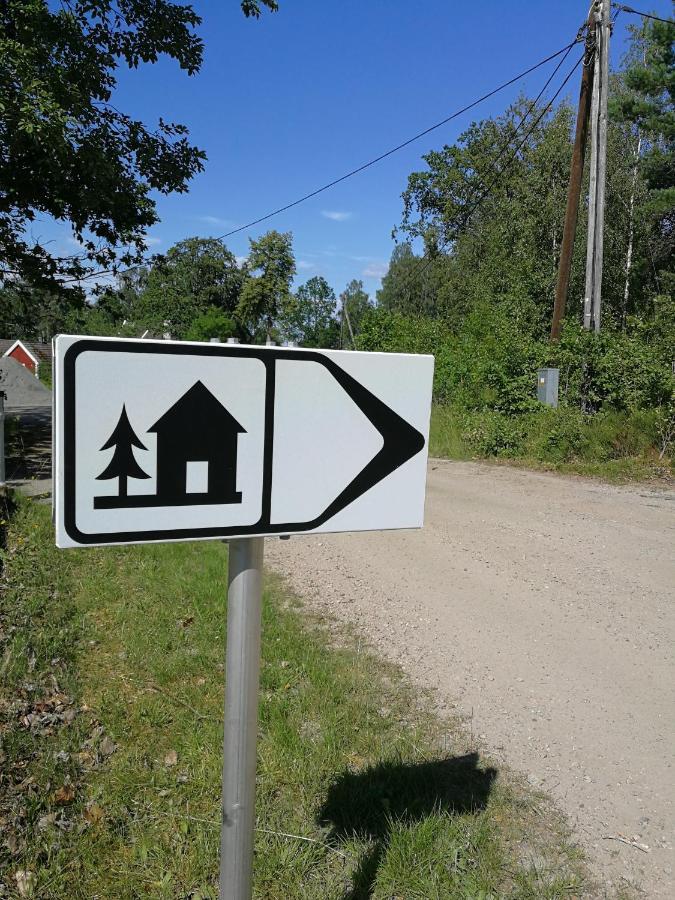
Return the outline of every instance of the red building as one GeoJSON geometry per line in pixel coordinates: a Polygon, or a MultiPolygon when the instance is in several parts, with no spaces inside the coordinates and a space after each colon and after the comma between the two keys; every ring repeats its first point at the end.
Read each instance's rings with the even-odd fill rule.
{"type": "Polygon", "coordinates": [[[9,357],[14,359],[38,377],[41,364],[51,368],[52,360],[52,351],[51,344],[47,343],[16,340],[0,339],[0,357],[9,357]]]}

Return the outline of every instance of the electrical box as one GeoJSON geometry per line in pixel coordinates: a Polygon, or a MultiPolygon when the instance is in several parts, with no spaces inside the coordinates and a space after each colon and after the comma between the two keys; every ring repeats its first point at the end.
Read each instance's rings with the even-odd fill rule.
{"type": "Polygon", "coordinates": [[[541,403],[554,407],[558,406],[559,368],[545,368],[538,370],[537,397],[541,403]]]}

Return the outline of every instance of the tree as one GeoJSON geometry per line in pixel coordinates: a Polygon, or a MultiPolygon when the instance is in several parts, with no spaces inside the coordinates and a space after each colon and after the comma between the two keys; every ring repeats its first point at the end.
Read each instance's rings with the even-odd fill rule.
{"type": "Polygon", "coordinates": [[[115,285],[106,285],[98,291],[95,301],[92,305],[108,320],[113,327],[132,321],[137,310],[140,297],[146,288],[149,274],[149,265],[140,267],[134,267],[117,275],[115,285]]]}
{"type": "MultiPolygon", "coordinates": [[[[634,216],[639,226],[640,213],[647,222],[649,233],[647,250],[652,271],[659,273],[657,289],[667,293],[674,283],[675,232],[675,24],[656,21],[645,21],[640,28],[631,27],[632,41],[614,96],[610,98],[610,112],[614,120],[631,129],[634,143],[634,183],[639,190],[638,175],[649,193],[634,216]]],[[[633,255],[631,251],[627,270],[631,268],[633,255]]]]}
{"type": "Polygon", "coordinates": [[[250,239],[250,250],[247,262],[249,272],[256,273],[244,283],[236,313],[237,319],[251,338],[265,336],[271,337],[276,323],[286,315],[292,302],[291,283],[296,271],[295,262],[292,247],[292,234],[271,230],[257,240],[250,239]]]}
{"type": "Polygon", "coordinates": [[[130,315],[139,325],[162,332],[168,330],[174,338],[183,338],[196,318],[214,306],[231,319],[238,304],[246,273],[245,269],[239,267],[235,257],[219,239],[191,237],[179,242],[165,254],[154,256],[143,290],[134,302],[130,315]]]}
{"type": "Polygon", "coordinates": [[[195,318],[185,334],[185,339],[193,341],[208,341],[215,337],[222,342],[237,334],[236,323],[221,310],[216,307],[209,307],[205,312],[195,318]]]}
{"type": "MultiPolygon", "coordinates": [[[[175,61],[191,76],[202,66],[203,44],[195,31],[201,20],[191,5],[169,0],[68,0],[59,5],[48,0],[2,0],[0,10],[0,277],[19,277],[32,285],[55,290],[71,287],[94,266],[113,270],[119,262],[129,266],[142,260],[147,230],[158,218],[153,193],[185,192],[190,178],[204,167],[205,153],[188,143],[186,126],[162,120],[152,129],[110,103],[117,83],[116,70],[123,64],[134,70],[142,63],[155,63],[161,54],[175,61]],[[31,223],[42,214],[71,224],[82,253],[59,258],[27,234],[31,223]]],[[[258,17],[263,6],[275,11],[276,0],[243,0],[244,14],[258,17]]]]}
{"type": "Polygon", "coordinates": [[[427,170],[411,174],[405,193],[402,229],[411,238],[422,237],[429,254],[444,252],[448,260],[435,304],[439,312],[458,323],[474,304],[508,298],[515,314],[527,320],[529,327],[544,324],[548,301],[552,305],[571,152],[570,137],[572,114],[568,104],[563,104],[549,117],[544,116],[522,146],[525,129],[517,130],[516,126],[528,111],[528,130],[541,112],[523,97],[499,117],[472,124],[460,137],[457,143],[426,155],[427,170]]]}
{"type": "Polygon", "coordinates": [[[115,448],[113,456],[105,470],[98,476],[97,480],[119,479],[118,497],[127,497],[127,478],[146,479],[151,477],[143,471],[135,459],[133,451],[134,446],[142,450],[147,450],[132,429],[124,404],[119,420],[113,432],[107,442],[101,447],[101,451],[115,448]]]}
{"type": "Polygon", "coordinates": [[[334,291],[322,276],[315,276],[299,287],[281,323],[281,330],[284,337],[297,342],[306,347],[330,348],[337,346],[339,335],[339,326],[335,316],[337,304],[334,291]]]}
{"type": "Polygon", "coordinates": [[[355,339],[358,335],[363,317],[372,307],[369,296],[364,290],[362,280],[352,279],[340,296],[341,322],[341,335],[340,346],[348,344],[355,349],[355,339]]]}
{"type": "Polygon", "coordinates": [[[388,270],[376,295],[378,306],[393,312],[399,312],[409,315],[424,315],[435,316],[444,311],[440,305],[443,294],[443,282],[447,267],[447,257],[439,252],[433,247],[429,247],[425,256],[417,257],[409,242],[403,242],[396,245],[393,251],[388,270]]]}
{"type": "MultiPolygon", "coordinates": [[[[424,156],[428,169],[411,174],[404,197],[402,232],[425,241],[427,257],[439,254],[430,267],[438,266],[439,278],[432,288],[436,293],[429,303],[456,328],[473,309],[503,304],[522,328],[539,337],[550,328],[572,147],[571,143],[572,109],[564,102],[532,127],[542,112],[532,109],[527,118],[528,139],[521,145],[527,129],[516,127],[533,104],[522,98],[501,117],[473,124],[455,144],[424,156]]],[[[619,326],[623,304],[625,253],[630,223],[630,197],[633,184],[631,140],[624,130],[611,126],[608,136],[608,186],[605,225],[605,277],[603,281],[603,322],[619,326]]],[[[584,286],[586,209],[582,208],[573,259],[570,293],[578,301],[570,306],[570,316],[581,317],[584,286]]]]}
{"type": "Polygon", "coordinates": [[[76,312],[81,315],[85,308],[84,300],[80,295],[70,300],[61,294],[33,287],[21,281],[11,281],[0,285],[0,334],[9,337],[41,341],[50,341],[53,335],[66,329],[71,313],[76,312]]]}

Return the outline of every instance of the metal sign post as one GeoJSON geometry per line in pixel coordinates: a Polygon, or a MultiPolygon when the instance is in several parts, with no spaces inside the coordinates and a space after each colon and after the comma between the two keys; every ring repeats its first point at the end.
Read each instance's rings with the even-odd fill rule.
{"type": "Polygon", "coordinates": [[[0,489],[4,487],[6,479],[5,462],[5,418],[4,401],[6,396],[4,392],[0,389],[0,489]]]}
{"type": "Polygon", "coordinates": [[[262,583],[264,538],[245,538],[229,541],[229,557],[224,741],[222,788],[222,814],[220,852],[220,900],[248,900],[251,896],[255,815],[256,759],[261,630],[262,583]]]}

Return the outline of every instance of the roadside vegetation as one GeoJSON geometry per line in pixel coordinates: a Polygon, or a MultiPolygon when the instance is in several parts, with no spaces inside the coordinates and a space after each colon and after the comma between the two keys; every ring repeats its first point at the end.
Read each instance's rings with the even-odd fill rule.
{"type": "Polygon", "coordinates": [[[541,405],[535,395],[537,370],[551,362],[551,347],[546,339],[537,339],[515,325],[504,310],[483,309],[467,317],[459,334],[428,320],[375,310],[366,317],[360,339],[363,348],[434,353],[436,359],[430,454],[453,459],[493,459],[616,480],[645,479],[671,480],[675,427],[674,379],[670,360],[675,344],[675,319],[666,302],[652,322],[632,333],[591,335],[569,322],[555,351],[560,373],[560,404],[557,410],[541,405]]]}
{"type": "MultiPolygon", "coordinates": [[[[57,552],[48,508],[23,499],[7,524],[0,608],[0,896],[52,898],[216,898],[222,736],[223,662],[227,549],[221,542],[57,552]]],[[[556,898],[592,895],[579,854],[552,805],[484,757],[459,724],[434,718],[427,699],[414,692],[397,670],[360,649],[349,635],[311,617],[277,580],[269,580],[266,587],[260,713],[255,896],[267,898],[496,898],[556,898]]]]}
{"type": "Polygon", "coordinates": [[[565,101],[538,123],[518,150],[523,124],[531,107],[524,98],[496,118],[473,123],[456,143],[424,156],[425,167],[409,176],[397,246],[378,295],[378,305],[363,319],[359,343],[363,349],[434,353],[436,362],[432,453],[457,458],[495,458],[614,478],[671,476],[675,419],[675,248],[672,224],[675,207],[673,104],[674,24],[655,22],[633,29],[629,51],[611,82],[607,162],[607,192],[601,333],[584,331],[581,324],[584,291],[587,178],[586,172],[572,265],[568,307],[560,342],[551,343],[549,338],[570,160],[574,109],[565,101]],[[560,370],[560,407],[545,409],[536,400],[537,368],[556,367],[560,370]],[[423,255],[414,254],[414,241],[424,245],[423,255]]]}
{"type": "MultiPolygon", "coordinates": [[[[292,233],[273,230],[251,237],[247,258],[238,257],[219,239],[192,236],[151,257],[144,252],[143,232],[158,216],[147,195],[149,187],[180,190],[204,164],[203,153],[187,143],[185,126],[169,126],[162,140],[148,135],[148,154],[158,154],[161,164],[148,183],[139,160],[127,174],[139,191],[138,209],[121,218],[118,191],[106,198],[105,216],[97,206],[93,230],[108,248],[84,239],[81,228],[91,210],[78,208],[76,233],[83,242],[83,254],[49,264],[46,248],[10,245],[11,272],[0,267],[0,331],[17,337],[49,339],[56,332],[204,340],[235,336],[245,342],[292,341],[310,347],[434,353],[436,368],[432,453],[450,457],[496,459],[614,478],[671,478],[675,427],[675,278],[673,85],[675,25],[649,20],[633,30],[626,58],[611,78],[601,333],[582,329],[588,172],[585,176],[562,340],[551,345],[549,338],[571,156],[575,109],[566,98],[548,110],[522,96],[499,116],[472,123],[455,143],[429,152],[408,179],[394,253],[376,299],[355,278],[338,294],[320,274],[297,286],[292,233]],[[560,408],[544,409],[536,400],[537,368],[560,368],[560,408]],[[92,265],[113,266],[113,260],[134,265],[102,283],[87,297],[76,277],[92,265]],[[116,257],[130,228],[134,250],[116,257]]],[[[200,66],[203,46],[195,31],[200,19],[189,6],[163,3],[171,39],[162,49],[192,72],[200,66]]],[[[119,22],[108,18],[105,30],[96,33],[100,60],[93,62],[98,79],[111,63],[106,47],[117,46],[119,22]]],[[[42,42],[63,25],[65,13],[49,13],[37,3],[29,24],[42,42]]],[[[157,50],[150,17],[133,36],[148,58],[157,50]]],[[[113,131],[129,122],[101,112],[94,99],[92,115],[113,131]]],[[[77,154],[78,119],[68,112],[65,142],[77,154]]],[[[247,16],[276,11],[276,2],[241,4],[247,16]]],[[[43,212],[53,212],[53,170],[47,169],[43,212]]],[[[48,96],[53,79],[64,77],[57,56],[52,80],[37,72],[40,89],[48,96]]],[[[76,4],[84,41],[93,39],[82,4],[76,4]]],[[[124,130],[114,165],[124,166],[128,150],[124,130]]],[[[78,202],[100,195],[97,181],[93,189],[78,193],[78,202]]],[[[16,216],[31,217],[25,197],[16,216]]],[[[17,117],[29,115],[16,95],[17,117]]],[[[86,165],[95,175],[100,158],[86,165]]]]}

